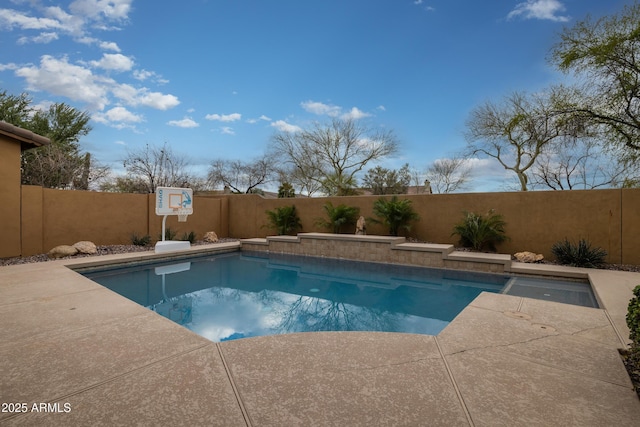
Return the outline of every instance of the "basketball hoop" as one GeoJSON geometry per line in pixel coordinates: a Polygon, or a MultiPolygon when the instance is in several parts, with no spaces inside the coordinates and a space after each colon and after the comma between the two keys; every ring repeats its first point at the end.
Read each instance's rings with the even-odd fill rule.
{"type": "Polygon", "coordinates": [[[177,212],[178,218],[178,222],[185,222],[187,221],[187,217],[189,214],[188,210],[180,209],[177,212]]]}

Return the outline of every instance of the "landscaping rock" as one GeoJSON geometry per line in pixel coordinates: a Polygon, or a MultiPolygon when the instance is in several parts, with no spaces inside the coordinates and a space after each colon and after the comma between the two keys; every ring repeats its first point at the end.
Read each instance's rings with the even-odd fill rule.
{"type": "Polygon", "coordinates": [[[538,254],[526,251],[522,252],[519,252],[514,254],[514,258],[515,257],[517,261],[527,263],[533,263],[542,261],[545,257],[541,254],[538,254]]]}
{"type": "Polygon", "coordinates": [[[93,242],[89,241],[81,241],[74,244],[73,247],[76,248],[78,253],[83,254],[87,254],[91,255],[97,253],[97,248],[95,244],[93,242]]]}
{"type": "Polygon", "coordinates": [[[218,237],[216,233],[212,231],[208,231],[210,232],[205,233],[203,240],[204,242],[211,243],[215,243],[219,241],[218,237]]]}
{"type": "Polygon", "coordinates": [[[67,245],[61,245],[53,248],[47,254],[49,258],[61,258],[69,256],[75,256],[78,252],[77,248],[67,245]]]}

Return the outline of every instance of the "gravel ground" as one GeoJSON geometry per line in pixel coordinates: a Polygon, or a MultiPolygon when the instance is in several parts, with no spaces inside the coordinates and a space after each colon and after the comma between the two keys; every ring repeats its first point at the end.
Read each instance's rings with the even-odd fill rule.
{"type": "MultiPolygon", "coordinates": [[[[97,246],[97,253],[92,255],[82,254],[74,255],[76,256],[61,258],[64,259],[86,257],[104,255],[151,251],[154,250],[153,246],[118,245],[107,245],[105,246],[97,246]]],[[[14,265],[41,262],[52,261],[46,254],[40,254],[26,257],[19,257],[0,259],[0,266],[14,265]]],[[[237,239],[222,238],[224,239],[219,239],[218,243],[237,241],[237,239]]],[[[192,245],[198,245],[209,244],[209,243],[202,241],[198,241],[192,245]]]]}
{"type": "MultiPolygon", "coordinates": [[[[94,255],[81,254],[73,256],[73,258],[103,255],[148,251],[153,250],[153,246],[118,245],[108,245],[104,246],[97,246],[97,253],[94,255]]],[[[27,257],[19,257],[0,259],[0,266],[23,264],[38,262],[44,262],[52,260],[45,254],[39,254],[27,257]]],[[[601,267],[603,269],[636,272],[640,272],[640,265],[612,264],[606,264],[601,267]]],[[[221,243],[235,241],[239,239],[223,238],[217,242],[221,243]]],[[[207,243],[203,241],[198,241],[192,245],[202,245],[207,243]]],[[[540,263],[549,264],[556,264],[553,262],[544,260],[540,263]]],[[[456,248],[456,250],[469,251],[469,248],[456,248]]],[[[409,241],[419,242],[414,239],[409,239],[409,241]]]]}

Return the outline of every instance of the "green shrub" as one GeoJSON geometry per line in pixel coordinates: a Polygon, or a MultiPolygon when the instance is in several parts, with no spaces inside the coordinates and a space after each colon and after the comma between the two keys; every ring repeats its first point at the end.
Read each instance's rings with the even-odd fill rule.
{"type": "Polygon", "coordinates": [[[640,398],[640,285],[633,290],[634,298],[631,299],[628,306],[628,312],[626,317],[626,321],[630,331],[629,338],[632,340],[631,347],[627,352],[621,352],[623,360],[635,389],[640,398]]]}
{"type": "Polygon", "coordinates": [[[630,335],[629,337],[633,342],[632,346],[640,352],[640,284],[633,289],[634,298],[631,299],[628,306],[628,312],[626,316],[626,322],[630,330],[630,335]]]}
{"type": "Polygon", "coordinates": [[[583,238],[580,239],[577,244],[565,238],[563,241],[558,242],[553,245],[551,250],[559,263],[565,265],[580,267],[596,268],[605,263],[607,252],[603,249],[599,247],[593,248],[589,241],[583,238]]]}
{"type": "Polygon", "coordinates": [[[284,235],[298,230],[302,228],[301,222],[296,210],[295,205],[285,206],[277,208],[272,211],[266,211],[267,216],[270,223],[268,226],[276,231],[277,235],[284,235]]]}
{"type": "Polygon", "coordinates": [[[136,246],[147,246],[149,245],[151,241],[151,237],[148,235],[141,236],[134,232],[134,233],[131,234],[131,243],[136,246]]]}
{"type": "Polygon", "coordinates": [[[192,244],[195,243],[197,234],[193,231],[188,232],[190,233],[185,232],[180,240],[184,241],[188,241],[192,244]]]}
{"type": "Polygon", "coordinates": [[[459,235],[459,244],[464,247],[468,247],[478,251],[489,250],[496,252],[496,245],[508,240],[505,231],[506,222],[504,220],[502,215],[498,214],[492,209],[485,216],[470,212],[465,211],[463,220],[455,225],[451,235],[459,235]]]}
{"type": "Polygon", "coordinates": [[[381,223],[389,227],[389,234],[393,236],[398,236],[398,230],[402,228],[409,232],[411,227],[410,222],[419,220],[419,216],[413,209],[411,200],[407,199],[400,199],[395,195],[389,200],[383,197],[378,199],[373,205],[373,213],[383,220],[381,221],[372,218],[372,222],[381,223]]]}
{"type": "Polygon", "coordinates": [[[355,225],[359,216],[359,207],[352,207],[342,204],[334,207],[331,202],[327,202],[323,207],[328,217],[328,221],[323,219],[319,219],[316,221],[316,225],[327,228],[332,229],[334,233],[338,234],[346,226],[351,225],[355,225]]]}

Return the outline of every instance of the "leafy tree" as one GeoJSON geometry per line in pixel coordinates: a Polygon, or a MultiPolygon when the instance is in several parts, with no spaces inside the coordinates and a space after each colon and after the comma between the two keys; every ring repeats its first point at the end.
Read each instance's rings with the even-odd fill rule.
{"type": "Polygon", "coordinates": [[[352,119],[343,120],[336,118],[327,125],[316,123],[309,128],[296,131],[280,131],[272,137],[271,148],[276,157],[282,159],[286,167],[296,172],[292,177],[304,183],[315,182],[315,189],[321,188],[329,195],[342,195],[349,194],[355,186],[356,176],[370,161],[374,161],[394,153],[397,149],[397,140],[391,131],[370,128],[352,119]]]}
{"type": "Polygon", "coordinates": [[[584,130],[577,126],[575,118],[568,118],[557,110],[557,105],[566,93],[562,88],[554,88],[546,93],[531,95],[517,92],[505,98],[501,104],[489,102],[473,110],[467,123],[467,145],[471,155],[485,155],[496,160],[506,169],[515,173],[520,183],[520,190],[524,191],[528,190],[529,174],[537,159],[549,145],[569,136],[575,136],[584,130]]]}
{"type": "Polygon", "coordinates": [[[373,222],[381,223],[389,227],[389,234],[396,237],[400,228],[410,231],[411,227],[411,222],[419,220],[419,215],[413,209],[411,200],[407,199],[400,199],[395,195],[390,199],[380,198],[373,203],[373,213],[382,220],[372,219],[373,222]]]}
{"type": "Polygon", "coordinates": [[[18,96],[8,94],[6,91],[0,91],[0,120],[23,128],[50,139],[51,143],[46,146],[36,148],[23,152],[21,159],[22,179],[22,184],[35,185],[51,188],[65,188],[88,189],[91,180],[103,175],[107,169],[96,164],[88,153],[82,153],[79,144],[80,138],[88,134],[91,129],[88,123],[90,119],[89,113],[78,110],[64,103],[55,103],[45,110],[36,109],[31,107],[32,100],[24,93],[18,96]]]}
{"type": "Polygon", "coordinates": [[[292,185],[288,182],[282,182],[278,190],[278,198],[294,198],[295,196],[295,190],[292,185]]]}
{"type": "Polygon", "coordinates": [[[302,228],[302,225],[294,204],[290,206],[285,206],[277,208],[271,211],[266,211],[269,222],[269,227],[275,230],[278,235],[285,235],[298,230],[302,228]]]}
{"type": "Polygon", "coordinates": [[[160,147],[147,145],[143,148],[138,150],[130,151],[123,162],[127,175],[126,179],[119,182],[125,186],[132,184],[132,188],[139,190],[135,192],[154,193],[158,186],[167,187],[191,187],[199,181],[187,171],[188,163],[186,158],[180,155],[174,153],[166,142],[160,147]]]}
{"type": "Polygon", "coordinates": [[[319,226],[332,229],[332,232],[336,234],[340,233],[341,229],[348,225],[355,225],[359,216],[360,209],[357,207],[348,206],[344,204],[340,204],[334,207],[331,202],[327,202],[323,207],[328,218],[328,221],[323,219],[319,219],[315,222],[319,226]]]}
{"type": "Polygon", "coordinates": [[[397,194],[406,194],[412,178],[408,163],[398,170],[393,170],[377,166],[375,168],[369,169],[363,179],[363,186],[370,189],[374,195],[397,194]]]}
{"type": "Polygon", "coordinates": [[[640,149],[640,28],[640,3],[626,6],[620,14],[602,18],[594,21],[589,17],[564,30],[560,36],[560,41],[552,48],[551,59],[562,71],[575,73],[584,80],[584,85],[579,91],[583,96],[570,98],[563,107],[566,112],[575,114],[603,127],[610,141],[615,145],[622,146],[633,156],[638,156],[640,149]]]}
{"type": "Polygon", "coordinates": [[[471,169],[465,159],[458,157],[435,160],[427,169],[426,178],[430,183],[433,190],[437,193],[451,193],[465,189],[471,173],[471,169]]]}
{"type": "Polygon", "coordinates": [[[272,166],[273,160],[267,155],[249,162],[238,160],[215,160],[211,165],[209,169],[208,178],[211,185],[215,187],[221,185],[227,187],[236,193],[241,193],[248,194],[254,192],[259,186],[269,182],[273,179],[275,171],[272,166]]]}

